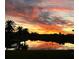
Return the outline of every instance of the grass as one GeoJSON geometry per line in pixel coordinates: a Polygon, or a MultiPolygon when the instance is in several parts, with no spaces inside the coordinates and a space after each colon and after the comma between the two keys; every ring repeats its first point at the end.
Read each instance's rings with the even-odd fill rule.
{"type": "Polygon", "coordinates": [[[35,49],[35,51],[29,50],[31,51],[25,50],[23,51],[17,50],[13,51],[5,51],[5,59],[74,59],[74,51],[72,50],[51,50],[53,51],[47,50],[48,51],[40,50],[36,51],[35,49]]]}

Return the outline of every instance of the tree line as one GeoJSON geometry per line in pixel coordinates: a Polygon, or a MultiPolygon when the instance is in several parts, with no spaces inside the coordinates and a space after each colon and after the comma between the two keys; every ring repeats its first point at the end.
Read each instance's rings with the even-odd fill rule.
{"type": "Polygon", "coordinates": [[[52,41],[60,43],[62,43],[62,44],[66,42],[74,43],[74,35],[72,34],[65,35],[60,33],[58,34],[39,34],[35,32],[29,33],[28,29],[26,28],[22,28],[24,27],[18,26],[17,28],[15,27],[17,26],[16,25],[14,21],[8,20],[7,22],[6,20],[5,27],[5,47],[11,47],[11,44],[17,43],[19,49],[20,47],[20,43],[21,41],[34,40],[39,40],[48,41],[52,41]],[[15,28],[17,29],[15,30],[15,29],[15,28]]]}

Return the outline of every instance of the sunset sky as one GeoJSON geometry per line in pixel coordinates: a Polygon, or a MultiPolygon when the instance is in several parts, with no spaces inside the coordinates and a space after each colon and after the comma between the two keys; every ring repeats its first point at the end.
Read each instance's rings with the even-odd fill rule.
{"type": "Polygon", "coordinates": [[[58,33],[60,32],[64,34],[73,34],[73,31],[72,31],[74,27],[73,26],[74,21],[73,23],[74,13],[74,0],[4,0],[6,1],[5,5],[6,9],[6,15],[5,19],[8,20],[13,20],[17,25],[18,26],[23,26],[24,28],[28,28],[29,30],[29,32],[36,32],[40,34],[47,34],[58,33]]]}

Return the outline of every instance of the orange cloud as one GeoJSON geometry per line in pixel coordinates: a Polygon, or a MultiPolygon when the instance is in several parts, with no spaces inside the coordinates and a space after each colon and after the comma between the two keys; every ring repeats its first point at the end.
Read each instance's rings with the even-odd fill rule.
{"type": "MultiPolygon", "coordinates": [[[[30,32],[36,32],[40,34],[46,34],[59,33],[60,32],[65,34],[72,33],[72,28],[73,24],[70,22],[64,25],[61,24],[59,27],[59,24],[50,24],[52,25],[48,24],[45,24],[44,20],[43,22],[39,20],[38,21],[39,15],[41,12],[41,11],[45,9],[49,11],[55,11],[62,12],[62,11],[66,13],[70,13],[68,12],[72,11],[72,9],[64,8],[56,7],[58,8],[54,7],[42,7],[44,8],[40,7],[38,7],[34,6],[36,7],[32,6],[25,6],[27,7],[22,6],[24,7],[20,6],[18,7],[14,5],[9,2],[6,2],[6,17],[9,16],[11,17],[6,19],[9,20],[7,19],[11,19],[14,20],[18,25],[19,27],[19,25],[25,27],[23,28],[28,28],[30,32]],[[67,30],[68,29],[70,30],[67,30]]],[[[68,17],[67,19],[72,20],[73,18],[72,17],[68,17]]]]}

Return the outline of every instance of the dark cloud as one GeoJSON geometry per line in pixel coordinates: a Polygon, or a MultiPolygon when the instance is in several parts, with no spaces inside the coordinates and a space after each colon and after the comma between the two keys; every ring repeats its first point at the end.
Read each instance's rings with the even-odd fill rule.
{"type": "Polygon", "coordinates": [[[68,24],[72,26],[74,25],[72,25],[73,23],[73,22],[69,20],[65,20],[61,17],[55,17],[57,16],[50,18],[49,16],[50,14],[46,12],[45,11],[45,16],[42,12],[41,16],[39,16],[39,18],[33,22],[37,22],[45,24],[51,25],[55,24],[54,25],[58,24],[63,25],[68,25],[68,24]],[[46,14],[47,14],[47,15],[46,16],[46,14]]]}

